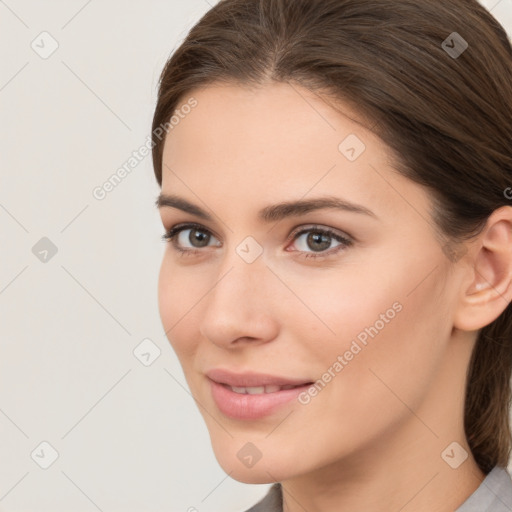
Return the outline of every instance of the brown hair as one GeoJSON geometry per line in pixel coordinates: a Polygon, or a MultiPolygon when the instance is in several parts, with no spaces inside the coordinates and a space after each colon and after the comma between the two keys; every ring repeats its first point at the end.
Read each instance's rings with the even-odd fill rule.
{"type": "MultiPolygon", "coordinates": [[[[257,86],[271,81],[295,83],[331,99],[344,101],[375,124],[370,128],[393,150],[397,171],[428,189],[435,205],[432,215],[438,232],[453,246],[478,234],[494,210],[509,203],[504,192],[512,183],[512,48],[503,27],[475,0],[222,0],[201,18],[167,62],[160,77],[158,96],[153,122],[153,162],[156,179],[162,186],[162,157],[164,144],[159,127],[169,122],[181,99],[195,88],[218,82],[257,86]]],[[[469,446],[481,470],[486,474],[496,465],[507,467],[512,442],[509,422],[510,382],[512,367],[512,311],[510,303],[500,317],[480,331],[467,372],[464,423],[469,446]]]]}

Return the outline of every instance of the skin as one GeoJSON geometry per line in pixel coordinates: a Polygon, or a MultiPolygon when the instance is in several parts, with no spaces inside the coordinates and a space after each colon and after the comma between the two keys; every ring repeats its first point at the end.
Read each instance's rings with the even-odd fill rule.
{"type": "Polygon", "coordinates": [[[179,195],[212,214],[212,222],[171,207],[159,208],[164,229],[186,222],[198,222],[211,237],[207,247],[193,246],[186,229],[178,239],[183,249],[199,249],[196,255],[183,256],[168,242],[159,275],[159,309],[164,328],[184,370],[187,382],[207,425],[217,461],[232,478],[246,483],[282,482],[286,512],[410,511],[446,512],[455,510],[474,492],[484,478],[469,450],[463,427],[465,375],[478,330],[498,317],[512,297],[512,207],[496,209],[479,237],[467,244],[462,259],[448,259],[435,232],[428,192],[392,169],[390,150],[373,133],[357,122],[358,114],[342,103],[338,111],[308,90],[291,84],[267,84],[256,89],[217,83],[190,93],[199,103],[167,136],[164,149],[162,193],[179,195]],[[403,307],[306,406],[295,401],[258,420],[234,420],[223,415],[214,404],[205,372],[219,366],[236,372],[253,371],[313,381],[320,379],[364,328],[372,325],[397,302],[403,307]],[[257,218],[257,210],[274,203],[331,195],[368,207],[376,217],[352,212],[325,209],[267,224],[257,218]],[[316,260],[303,255],[318,254],[305,233],[293,241],[293,231],[311,226],[330,228],[354,242],[335,254],[340,242],[328,237],[327,256],[316,260]],[[263,253],[250,265],[236,253],[236,247],[249,235],[263,247],[263,253]],[[350,134],[355,134],[367,147],[355,161],[349,161],[337,147],[350,134]],[[469,455],[455,470],[440,455],[454,441],[469,455]],[[261,452],[261,459],[249,469],[236,457],[239,450],[249,441],[261,452]]]}

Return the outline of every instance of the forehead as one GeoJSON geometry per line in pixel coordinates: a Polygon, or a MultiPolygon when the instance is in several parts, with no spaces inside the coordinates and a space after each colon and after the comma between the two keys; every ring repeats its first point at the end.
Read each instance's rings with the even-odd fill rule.
{"type": "Polygon", "coordinates": [[[169,132],[164,145],[162,192],[178,193],[192,200],[194,194],[206,197],[229,198],[243,208],[261,198],[264,205],[271,201],[293,200],[309,195],[337,193],[347,199],[368,205],[376,212],[402,213],[407,202],[398,197],[403,196],[420,203],[426,199],[413,196],[424,193],[416,184],[396,173],[390,166],[390,151],[377,136],[361,124],[362,117],[347,105],[340,103],[334,108],[313,92],[295,85],[279,83],[250,88],[234,85],[212,85],[194,90],[184,97],[176,111],[193,97],[197,105],[186,114],[181,114],[179,122],[169,132]]]}
{"type": "Polygon", "coordinates": [[[338,111],[330,106],[317,94],[297,85],[273,82],[269,84],[249,87],[231,84],[215,84],[193,90],[182,99],[176,110],[178,113],[189,100],[193,97],[197,105],[192,109],[188,109],[186,114],[180,113],[178,125],[174,126],[167,138],[166,146],[175,145],[173,152],[180,149],[185,149],[182,144],[187,143],[197,148],[209,143],[210,150],[230,144],[235,151],[242,143],[246,153],[258,148],[260,152],[278,147],[298,153],[302,153],[300,143],[306,143],[305,151],[323,139],[323,150],[329,146],[336,156],[340,137],[353,133],[367,139],[372,135],[358,120],[361,116],[344,103],[338,111]]]}

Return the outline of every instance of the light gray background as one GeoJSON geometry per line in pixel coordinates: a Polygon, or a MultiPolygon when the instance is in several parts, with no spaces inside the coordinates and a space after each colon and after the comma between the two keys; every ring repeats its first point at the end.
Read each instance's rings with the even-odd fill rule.
{"type": "MultiPolygon", "coordinates": [[[[163,229],[153,201],[160,190],[155,182],[149,153],[104,200],[96,200],[92,194],[148,140],[159,74],[168,56],[214,0],[123,1],[119,0],[0,1],[0,255],[0,510],[5,512],[120,511],[241,512],[265,495],[268,485],[246,485],[228,478],[215,460],[203,419],[188,393],[181,368],[164,335],[157,304],[157,280],[164,244],[160,239],[163,229]],[[147,337],[162,353],[149,367],[135,357],[133,350],[147,337]],[[31,250],[45,236],[57,247],[57,254],[42,263],[31,250]],[[47,50],[51,41],[38,35],[45,30],[59,43],[56,51],[45,60],[31,48],[32,41],[47,50]],[[39,466],[50,461],[50,448],[40,445],[44,440],[58,452],[58,457],[46,470],[39,466]]],[[[512,0],[490,0],[483,2],[512,34],[512,0]]]]}

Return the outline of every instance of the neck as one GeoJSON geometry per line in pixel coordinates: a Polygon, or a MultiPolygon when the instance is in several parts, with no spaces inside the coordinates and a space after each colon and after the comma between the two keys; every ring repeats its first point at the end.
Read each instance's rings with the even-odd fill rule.
{"type": "MultiPolygon", "coordinates": [[[[350,465],[350,469],[334,465],[314,474],[306,475],[282,483],[283,512],[352,512],[356,511],[375,512],[388,512],[392,510],[403,512],[454,512],[476,490],[485,477],[470,454],[466,460],[459,468],[453,469],[439,456],[448,443],[439,443],[430,448],[434,456],[428,460],[424,459],[418,460],[404,453],[404,449],[412,446],[404,443],[400,446],[392,445],[402,458],[400,463],[394,460],[393,465],[374,450],[364,461],[360,460],[358,466],[350,465]],[[371,457],[379,456],[379,460],[371,457]]],[[[469,454],[469,447],[464,447],[469,454]]]]}
{"type": "MultiPolygon", "coordinates": [[[[454,512],[478,488],[485,476],[476,463],[467,442],[463,427],[464,397],[464,383],[454,387],[452,368],[443,368],[430,392],[417,407],[402,403],[403,413],[400,419],[377,437],[331,464],[281,482],[282,487],[284,512],[388,512],[392,510],[403,512],[454,512]],[[447,448],[454,442],[459,444],[452,450],[447,448]],[[461,463],[464,455],[467,451],[467,458],[461,463]]],[[[468,361],[460,361],[461,366],[468,361]]]]}

